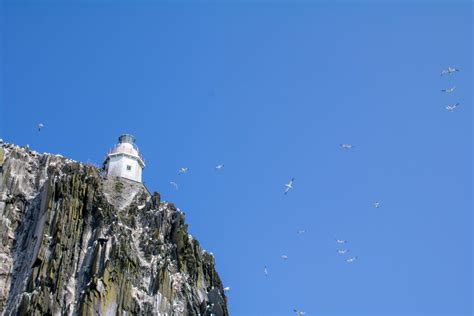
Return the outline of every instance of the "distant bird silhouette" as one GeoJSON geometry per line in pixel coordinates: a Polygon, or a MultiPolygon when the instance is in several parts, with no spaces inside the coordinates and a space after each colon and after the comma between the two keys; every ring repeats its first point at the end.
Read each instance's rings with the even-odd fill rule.
{"type": "Polygon", "coordinates": [[[377,201],[375,201],[373,205],[374,205],[375,208],[379,208],[381,205],[381,203],[377,201]]]}
{"type": "Polygon", "coordinates": [[[177,191],[178,189],[178,184],[172,181],[170,182],[169,183],[174,186],[177,191]]]}
{"type": "Polygon", "coordinates": [[[297,316],[301,316],[306,314],[305,313],[304,311],[300,311],[296,309],[293,310],[297,316]]]}
{"type": "Polygon", "coordinates": [[[349,249],[341,249],[337,251],[339,252],[337,253],[341,254],[345,254],[349,252],[349,249]]]}
{"type": "Polygon", "coordinates": [[[347,259],[346,260],[347,263],[352,263],[356,261],[357,259],[357,257],[351,257],[347,259]]]}
{"type": "Polygon", "coordinates": [[[452,87],[450,88],[440,90],[443,91],[441,92],[451,93],[455,91],[456,87],[452,87]]]}
{"type": "Polygon", "coordinates": [[[268,273],[267,266],[264,266],[264,272],[265,276],[268,276],[268,273]]]}
{"type": "Polygon", "coordinates": [[[230,287],[227,287],[223,288],[223,290],[224,292],[228,292],[230,289],[230,287]]]}
{"type": "Polygon", "coordinates": [[[292,188],[293,190],[293,186],[294,178],[290,178],[292,179],[286,184],[285,185],[285,189],[284,194],[286,195],[292,188]]]}
{"type": "Polygon", "coordinates": [[[215,169],[217,171],[219,171],[223,169],[224,168],[224,164],[220,164],[216,166],[215,169]]]}
{"type": "Polygon", "coordinates": [[[348,242],[346,240],[336,239],[336,243],[340,244],[344,244],[348,242]]]}
{"type": "Polygon", "coordinates": [[[460,70],[453,67],[448,67],[447,69],[442,71],[441,73],[442,77],[444,75],[451,74],[455,72],[457,72],[460,70]]]}
{"type": "Polygon", "coordinates": [[[178,175],[184,174],[188,172],[189,168],[185,167],[183,167],[178,170],[178,175]]]}
{"type": "Polygon", "coordinates": [[[446,106],[446,110],[451,111],[449,112],[453,112],[460,104],[461,103],[457,103],[453,105],[450,105],[446,106]]]}
{"type": "Polygon", "coordinates": [[[38,131],[41,131],[42,128],[44,128],[44,124],[40,123],[38,125],[38,131]]]}
{"type": "Polygon", "coordinates": [[[284,260],[287,260],[288,258],[288,256],[287,255],[283,255],[280,257],[284,260]]]}
{"type": "Polygon", "coordinates": [[[340,144],[340,147],[343,149],[349,150],[347,149],[352,149],[353,145],[351,144],[340,144]]]}
{"type": "Polygon", "coordinates": [[[303,234],[307,231],[303,230],[299,230],[298,229],[297,234],[303,234]]]}

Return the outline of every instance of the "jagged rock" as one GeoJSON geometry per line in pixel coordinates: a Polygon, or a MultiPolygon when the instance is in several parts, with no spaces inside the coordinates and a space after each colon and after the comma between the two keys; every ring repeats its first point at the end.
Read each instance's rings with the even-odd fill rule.
{"type": "Polygon", "coordinates": [[[226,300],[221,281],[215,269],[214,258],[201,249],[197,240],[189,236],[183,213],[170,203],[162,202],[158,193],[150,194],[142,184],[119,178],[105,179],[97,168],[69,160],[59,155],[41,154],[10,144],[0,143],[0,312],[5,315],[126,315],[228,315],[226,300]]]}

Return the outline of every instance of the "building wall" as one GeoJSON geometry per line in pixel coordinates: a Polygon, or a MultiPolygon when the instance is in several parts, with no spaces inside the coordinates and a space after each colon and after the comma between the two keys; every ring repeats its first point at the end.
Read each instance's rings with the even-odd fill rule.
{"type": "Polygon", "coordinates": [[[113,156],[109,158],[107,169],[107,175],[121,177],[125,178],[139,182],[142,182],[142,169],[139,164],[137,160],[126,156],[113,156]],[[130,166],[130,170],[127,169],[127,166],[130,166]]]}

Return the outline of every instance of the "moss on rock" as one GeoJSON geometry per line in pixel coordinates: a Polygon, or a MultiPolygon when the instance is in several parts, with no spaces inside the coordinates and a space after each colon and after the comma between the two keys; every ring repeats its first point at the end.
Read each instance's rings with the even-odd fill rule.
{"type": "Polygon", "coordinates": [[[1,143],[0,159],[5,156],[0,178],[0,235],[2,239],[0,255],[7,259],[1,271],[7,271],[0,275],[0,285],[4,284],[4,290],[0,292],[0,311],[5,314],[34,315],[71,314],[88,315],[211,315],[228,315],[226,301],[220,279],[215,269],[214,258],[201,249],[198,242],[188,234],[188,228],[184,221],[184,215],[170,203],[162,202],[159,193],[149,194],[145,186],[122,179],[103,179],[97,169],[58,156],[34,154],[27,149],[1,143]]]}

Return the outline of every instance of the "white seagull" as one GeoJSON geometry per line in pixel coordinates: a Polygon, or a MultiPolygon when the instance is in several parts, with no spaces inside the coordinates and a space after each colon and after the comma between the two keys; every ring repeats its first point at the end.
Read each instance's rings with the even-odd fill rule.
{"type": "Polygon", "coordinates": [[[287,260],[288,258],[288,256],[287,255],[283,255],[280,257],[284,260],[287,260]]]}
{"type": "Polygon", "coordinates": [[[44,126],[44,124],[40,123],[38,125],[38,131],[42,131],[41,130],[44,126]]]}
{"type": "Polygon", "coordinates": [[[300,311],[296,309],[293,310],[297,316],[301,316],[306,314],[305,313],[304,311],[300,311]]]}
{"type": "Polygon", "coordinates": [[[457,88],[456,87],[453,87],[449,88],[440,90],[443,92],[450,93],[455,92],[453,91],[457,88]]]}
{"type": "Polygon", "coordinates": [[[285,185],[285,189],[284,194],[286,195],[292,188],[293,190],[293,186],[294,178],[290,178],[292,179],[286,184],[285,185]]]}
{"type": "Polygon", "coordinates": [[[230,289],[230,287],[227,287],[223,288],[223,290],[224,292],[228,292],[230,289]]]}
{"type": "Polygon", "coordinates": [[[178,189],[178,184],[172,181],[170,182],[169,183],[174,186],[177,191],[178,189]]]}
{"type": "Polygon", "coordinates": [[[342,143],[344,144],[340,144],[340,147],[343,149],[347,149],[345,150],[352,149],[353,145],[351,144],[346,144],[342,143]]]}
{"type": "Polygon", "coordinates": [[[450,105],[446,106],[446,110],[451,111],[449,112],[453,112],[460,104],[461,103],[457,103],[453,105],[450,105]]]}
{"type": "Polygon", "coordinates": [[[267,266],[264,266],[264,272],[265,276],[268,276],[268,273],[267,266]]]}
{"type": "Polygon", "coordinates": [[[352,263],[356,261],[357,259],[357,257],[351,257],[347,259],[346,260],[347,263],[352,263]]]}
{"type": "Polygon", "coordinates": [[[447,69],[442,71],[441,74],[442,75],[450,74],[456,72],[457,72],[460,70],[453,67],[451,67],[449,66],[447,69]]]}
{"type": "Polygon", "coordinates": [[[373,205],[374,205],[375,208],[379,208],[381,205],[381,203],[377,201],[375,201],[373,205]]]}
{"type": "Polygon", "coordinates": [[[220,164],[216,166],[215,169],[217,171],[219,171],[223,169],[224,168],[224,164],[220,164]]]}
{"type": "Polygon", "coordinates": [[[347,241],[346,240],[336,239],[336,243],[341,244],[345,244],[347,241]]]}
{"type": "Polygon", "coordinates": [[[349,249],[341,249],[337,251],[339,252],[337,253],[341,254],[345,254],[349,252],[349,249]]]}
{"type": "Polygon", "coordinates": [[[304,234],[305,232],[305,230],[299,230],[298,229],[297,234],[304,234]]]}
{"type": "Polygon", "coordinates": [[[178,170],[178,175],[180,175],[188,172],[189,168],[185,167],[183,167],[178,170]]]}

